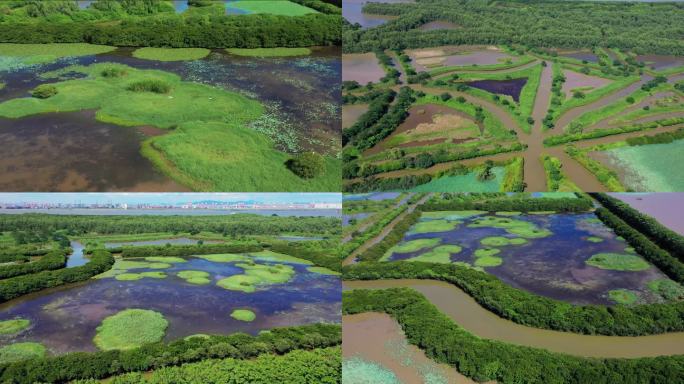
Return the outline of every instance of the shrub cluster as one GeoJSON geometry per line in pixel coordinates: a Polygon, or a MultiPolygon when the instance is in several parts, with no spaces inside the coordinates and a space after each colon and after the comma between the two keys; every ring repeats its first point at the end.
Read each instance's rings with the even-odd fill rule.
{"type": "Polygon", "coordinates": [[[58,93],[58,89],[54,85],[48,84],[41,84],[35,88],[31,91],[31,95],[36,98],[42,99],[46,99],[55,95],[58,93]]]}
{"type": "Polygon", "coordinates": [[[155,79],[145,79],[147,80],[142,80],[129,84],[126,89],[133,92],[149,92],[161,94],[165,94],[171,92],[171,86],[167,83],[163,81],[155,79]]]}
{"type": "Polygon", "coordinates": [[[38,261],[4,266],[0,267],[0,279],[5,279],[17,276],[31,274],[43,271],[53,270],[65,267],[67,251],[63,250],[53,250],[43,256],[38,261]]]}
{"type": "Polygon", "coordinates": [[[491,211],[518,211],[523,212],[546,211],[569,212],[585,212],[593,208],[593,202],[582,194],[576,198],[539,198],[519,197],[503,198],[477,201],[471,200],[452,199],[450,194],[442,194],[441,196],[435,197],[430,200],[421,206],[422,211],[474,210],[491,211]]]}
{"type": "Polygon", "coordinates": [[[162,342],[149,344],[135,349],[122,351],[116,350],[90,353],[82,352],[70,353],[54,357],[28,360],[0,366],[0,381],[7,383],[25,384],[42,382],[63,383],[79,379],[104,378],[127,372],[142,371],[209,359],[222,358],[249,359],[265,353],[283,354],[298,349],[310,349],[334,346],[341,344],[341,329],[340,325],[324,324],[315,324],[295,327],[275,328],[255,336],[240,333],[224,336],[195,337],[174,341],[168,344],[162,342]]]}
{"type": "Polygon", "coordinates": [[[401,241],[408,229],[420,219],[421,212],[417,210],[408,214],[398,222],[390,232],[379,242],[368,249],[357,257],[359,261],[376,261],[382,257],[388,250],[401,241]]]}
{"type": "Polygon", "coordinates": [[[314,152],[305,152],[296,155],[292,158],[287,160],[285,164],[290,171],[301,178],[308,179],[316,177],[322,174],[325,170],[325,162],[323,156],[314,152]]]}

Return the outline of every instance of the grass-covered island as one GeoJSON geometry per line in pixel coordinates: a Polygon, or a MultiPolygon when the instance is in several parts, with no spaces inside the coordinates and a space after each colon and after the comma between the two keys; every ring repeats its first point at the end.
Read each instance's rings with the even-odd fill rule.
{"type": "Polygon", "coordinates": [[[197,1],[133,0],[124,2],[97,0],[82,8],[74,1],[14,1],[0,3],[0,75],[6,97],[2,97],[0,121],[9,134],[1,140],[3,146],[14,148],[4,154],[9,162],[20,159],[11,176],[0,177],[0,190],[71,191],[126,190],[153,191],[339,191],[341,173],[338,96],[340,7],[318,0],[274,1],[197,1]],[[47,143],[46,151],[32,151],[30,139],[45,134],[48,126],[66,139],[47,143]],[[83,158],[93,159],[94,166],[84,164],[83,158]]]}
{"type": "Polygon", "coordinates": [[[343,262],[343,377],[374,377],[377,383],[420,382],[575,383],[643,382],[684,381],[683,359],[684,264],[680,258],[684,237],[613,196],[603,194],[455,193],[378,193],[345,195],[348,227],[339,252],[343,262]]]}
{"type": "Polygon", "coordinates": [[[302,211],[291,216],[271,215],[271,211],[255,214],[226,214],[192,215],[180,210],[170,215],[128,215],[126,210],[110,209],[110,215],[0,214],[0,335],[0,381],[17,383],[182,382],[240,382],[331,383],[340,382],[341,356],[340,308],[341,304],[340,263],[331,252],[339,242],[341,229],[339,217],[302,211]]]}

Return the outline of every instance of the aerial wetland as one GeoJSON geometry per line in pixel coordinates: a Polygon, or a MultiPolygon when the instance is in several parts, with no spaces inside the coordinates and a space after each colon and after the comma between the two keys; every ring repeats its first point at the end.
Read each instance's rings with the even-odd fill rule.
{"type": "Polygon", "coordinates": [[[683,328],[678,318],[684,294],[684,268],[673,250],[680,236],[631,205],[650,207],[649,214],[662,212],[662,207],[681,197],[674,193],[670,200],[658,198],[658,194],[615,194],[529,193],[513,194],[479,193],[409,193],[385,196],[383,200],[369,200],[373,195],[344,195],[344,214],[369,214],[345,226],[343,242],[349,245],[343,265],[343,371],[350,383],[362,383],[365,376],[379,383],[457,383],[484,382],[517,383],[524,376],[523,382],[600,382],[607,374],[619,381],[642,374],[629,366],[649,367],[648,377],[682,377],[677,364],[682,354],[683,328]],[[651,356],[666,362],[667,367],[654,364],[651,356]]]}
{"type": "MultiPolygon", "coordinates": [[[[392,2],[356,2],[345,11],[344,52],[342,56],[344,118],[343,139],[343,191],[353,193],[377,190],[456,191],[681,191],[681,179],[672,166],[683,160],[680,146],[684,132],[684,51],[646,45],[628,46],[601,45],[589,48],[574,40],[565,47],[542,33],[528,29],[541,22],[545,29],[577,30],[577,24],[598,22],[599,15],[620,13],[627,19],[647,11],[659,13],[662,18],[680,17],[681,10],[665,4],[647,8],[642,5],[581,4],[601,10],[582,18],[568,4],[538,5],[524,11],[513,4],[491,7],[443,1],[399,4],[392,2]],[[477,122],[484,129],[467,141],[424,140],[419,135],[391,148],[385,144],[411,120],[417,106],[424,105],[428,98],[477,122]]],[[[628,34],[663,29],[648,21],[621,33],[628,34]]],[[[601,40],[588,28],[583,41],[601,40]]]]}
{"type": "Polygon", "coordinates": [[[121,48],[86,45],[57,45],[47,49],[47,55],[40,46],[4,44],[0,46],[0,78],[4,86],[0,90],[0,141],[7,150],[0,157],[0,165],[4,171],[0,184],[2,190],[96,191],[105,190],[151,191],[220,190],[279,190],[337,190],[340,163],[336,158],[340,125],[338,88],[335,84],[341,70],[337,48],[266,49],[256,52],[250,50],[121,48]],[[302,177],[289,170],[286,163],[297,154],[310,152],[318,156],[319,169],[315,175],[302,177]]]}

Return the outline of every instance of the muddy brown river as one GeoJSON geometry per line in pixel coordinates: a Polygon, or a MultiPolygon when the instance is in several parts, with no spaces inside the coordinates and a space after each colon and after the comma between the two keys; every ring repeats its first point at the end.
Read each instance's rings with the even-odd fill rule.
{"type": "Polygon", "coordinates": [[[455,286],[442,281],[409,279],[360,281],[343,281],[343,289],[383,289],[405,287],[414,289],[422,294],[441,311],[466,330],[480,337],[515,344],[546,349],[550,351],[585,357],[626,358],[649,357],[684,354],[684,332],[680,332],[636,337],[587,335],[541,329],[524,326],[502,318],[480,306],[473,298],[455,286]]]}

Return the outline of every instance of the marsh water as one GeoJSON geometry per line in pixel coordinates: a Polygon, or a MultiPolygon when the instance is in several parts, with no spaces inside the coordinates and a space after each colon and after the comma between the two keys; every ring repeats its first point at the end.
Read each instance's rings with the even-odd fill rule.
{"type": "MultiPolygon", "coordinates": [[[[546,238],[528,239],[527,244],[498,247],[501,251],[498,255],[503,259],[503,264],[495,267],[485,267],[486,271],[496,276],[509,285],[544,296],[577,304],[614,304],[608,297],[608,291],[618,289],[627,289],[636,291],[643,302],[655,302],[662,301],[659,297],[648,290],[645,283],[657,279],[666,279],[665,275],[654,266],[642,271],[621,271],[602,269],[584,264],[592,255],[600,253],[626,253],[627,243],[615,235],[613,231],[597,220],[594,214],[556,214],[511,216],[512,219],[533,223],[536,227],[550,230],[552,234],[546,238]],[[602,242],[590,242],[589,237],[600,237],[602,242]]],[[[456,244],[463,248],[461,252],[451,255],[451,260],[473,263],[475,250],[487,247],[480,244],[481,239],[492,236],[513,237],[503,229],[490,227],[474,228],[467,227],[475,217],[463,219],[463,223],[451,231],[416,234],[406,233],[404,241],[427,238],[440,238],[442,244],[456,244]]],[[[390,260],[402,260],[417,256],[428,250],[424,249],[415,252],[403,253],[393,253],[390,260]]]]}
{"type": "Polygon", "coordinates": [[[516,78],[518,79],[495,80],[479,80],[464,83],[469,86],[487,91],[495,94],[499,94],[511,96],[515,102],[519,102],[520,93],[527,82],[527,78],[516,78]]]}
{"type": "MultiPolygon", "coordinates": [[[[232,263],[216,263],[197,258],[189,258],[187,262],[174,264],[171,268],[153,270],[165,272],[168,276],[163,279],[146,278],[136,281],[120,281],[113,278],[92,279],[86,282],[61,287],[27,295],[0,306],[0,319],[20,317],[31,320],[32,327],[16,336],[4,336],[0,338],[0,344],[5,345],[13,342],[32,341],[43,343],[54,354],[76,351],[92,351],[96,349],[92,340],[101,321],[106,317],[128,308],[139,308],[161,312],[170,323],[164,340],[168,341],[199,333],[210,334],[225,334],[240,332],[255,334],[262,330],[275,327],[324,322],[339,323],[341,306],[340,297],[341,286],[339,277],[316,274],[307,271],[305,265],[291,264],[295,269],[296,273],[290,282],[263,287],[252,293],[227,290],[216,285],[216,280],[244,272],[232,263]],[[210,272],[212,283],[207,285],[193,285],[177,277],[176,273],[183,270],[196,270],[210,272]],[[257,315],[253,322],[242,322],[229,317],[234,309],[250,309],[257,315]]],[[[148,269],[133,269],[135,273],[152,270],[148,269]]]]}
{"type": "Polygon", "coordinates": [[[358,23],[363,28],[375,27],[384,24],[389,21],[397,18],[396,16],[376,15],[363,13],[362,9],[365,4],[369,2],[388,3],[411,3],[415,1],[411,0],[371,0],[373,1],[365,0],[343,0],[343,17],[352,24],[358,23]]]}
{"type": "Polygon", "coordinates": [[[72,248],[72,252],[67,259],[66,268],[78,267],[86,264],[89,260],[84,253],[84,246],[80,242],[74,241],[70,241],[70,247],[72,248]]]}
{"type": "MultiPolygon", "coordinates": [[[[30,97],[29,91],[40,84],[56,81],[40,79],[39,74],[75,64],[86,65],[101,62],[115,62],[141,69],[155,69],[176,73],[184,80],[202,83],[241,93],[265,104],[269,112],[285,123],[273,136],[277,150],[313,150],[324,154],[337,153],[337,140],[341,127],[340,105],[341,97],[339,78],[342,71],[338,48],[315,48],[310,56],[281,58],[256,58],[231,55],[221,50],[215,50],[206,58],[190,61],[161,62],[133,58],[131,48],[120,48],[110,53],[58,60],[53,63],[16,69],[0,68],[0,80],[7,85],[0,91],[0,102],[19,97],[30,97]]],[[[0,190],[87,191],[121,190],[134,191],[186,191],[186,187],[179,185],[157,171],[150,162],[139,153],[141,142],[149,136],[165,134],[166,130],[144,127],[133,128],[101,123],[95,120],[93,110],[36,115],[18,119],[0,119],[0,143],[5,149],[0,154],[0,190]]]]}
{"type": "Polygon", "coordinates": [[[428,67],[439,66],[473,66],[498,64],[507,59],[513,59],[513,57],[504,52],[498,50],[488,49],[476,46],[449,46],[442,49],[427,49],[408,52],[413,59],[413,65],[417,71],[427,71],[428,67]],[[455,50],[458,52],[452,53],[447,53],[455,50]]]}
{"type": "Polygon", "coordinates": [[[385,76],[385,71],[381,66],[375,54],[371,52],[372,53],[352,54],[344,54],[342,57],[342,64],[343,68],[342,73],[342,81],[355,81],[362,85],[364,85],[370,82],[377,82],[385,76]]]}

